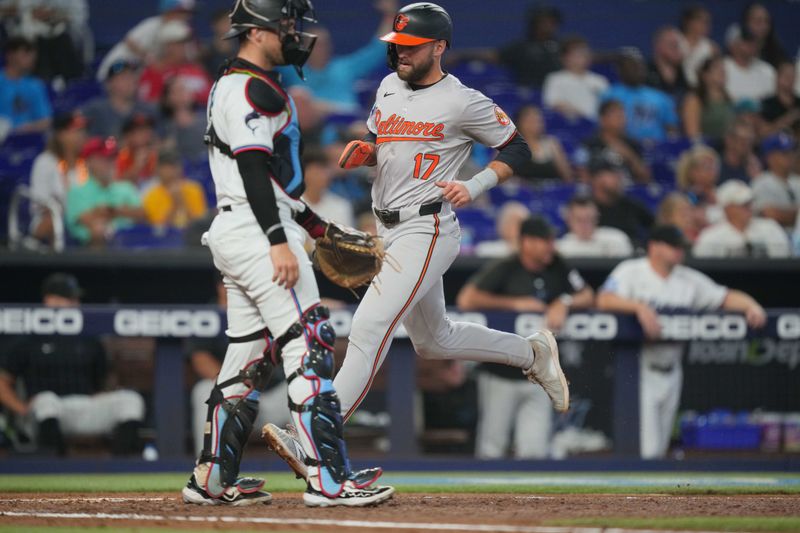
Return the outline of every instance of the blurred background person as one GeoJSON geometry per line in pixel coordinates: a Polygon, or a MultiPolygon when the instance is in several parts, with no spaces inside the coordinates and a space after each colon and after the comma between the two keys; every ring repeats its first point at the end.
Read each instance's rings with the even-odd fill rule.
{"type": "Polygon", "coordinates": [[[226,60],[234,56],[237,51],[237,45],[234,39],[226,39],[225,36],[231,28],[231,24],[228,9],[219,9],[212,14],[210,21],[211,36],[204,46],[201,55],[203,64],[207,73],[214,79],[226,60]]]}
{"type": "Polygon", "coordinates": [[[647,71],[641,52],[635,48],[628,48],[623,50],[618,62],[619,82],[614,83],[603,96],[603,100],[617,100],[621,102],[625,111],[627,134],[639,142],[658,142],[674,136],[677,132],[678,120],[674,102],[670,96],[662,91],[645,85],[647,71]]]}
{"type": "Polygon", "coordinates": [[[513,41],[499,49],[497,53],[497,60],[512,72],[517,83],[536,88],[541,88],[547,76],[561,69],[558,33],[563,21],[562,14],[556,7],[542,5],[529,8],[527,15],[526,36],[522,39],[513,41]]]}
{"type": "MultiPolygon", "coordinates": [[[[594,294],[577,271],[569,268],[555,251],[555,234],[553,228],[543,218],[536,216],[523,221],[520,231],[519,253],[486,265],[462,288],[457,297],[457,305],[460,310],[499,310],[543,313],[546,327],[555,331],[562,329],[570,310],[588,308],[593,304],[594,294]]],[[[514,455],[517,458],[548,458],[553,412],[546,395],[540,387],[532,387],[518,370],[502,365],[484,363],[479,366],[478,389],[479,413],[476,441],[476,456],[483,459],[502,458],[508,454],[512,434],[514,455]]]]}
{"type": "Polygon", "coordinates": [[[5,64],[0,72],[0,118],[10,121],[11,130],[16,133],[33,133],[46,132],[51,125],[52,109],[46,86],[42,80],[32,75],[37,55],[35,44],[21,37],[7,39],[3,48],[5,64]]]}
{"type": "Polygon", "coordinates": [[[656,212],[656,225],[672,225],[678,227],[689,242],[694,243],[698,236],[701,228],[701,224],[706,224],[706,218],[704,214],[699,215],[695,213],[695,208],[685,193],[674,191],[665,196],[661,201],[656,212]]]}
{"type": "Polygon", "coordinates": [[[159,129],[162,144],[168,144],[174,147],[182,159],[186,161],[202,161],[208,158],[208,148],[204,141],[205,130],[207,125],[205,110],[198,102],[190,88],[190,82],[182,76],[176,76],[168,79],[165,83],[160,102],[160,112],[159,129]]]}
{"type": "Polygon", "coordinates": [[[717,193],[719,205],[723,208],[724,216],[723,220],[702,230],[691,251],[695,257],[789,257],[791,253],[790,241],[782,227],[773,220],[754,216],[752,206],[754,196],[750,186],[740,180],[729,180],[720,186],[717,193]]]}
{"type": "Polygon", "coordinates": [[[731,179],[736,179],[750,183],[762,170],[761,162],[755,153],[756,137],[755,129],[748,123],[737,119],[727,130],[723,139],[720,164],[720,174],[719,181],[724,182],[731,179]]]}
{"type": "Polygon", "coordinates": [[[614,269],[601,287],[597,300],[597,307],[604,311],[636,315],[646,337],[650,342],[643,344],[640,356],[639,392],[640,446],[641,457],[645,459],[663,458],[667,454],[681,394],[683,375],[681,358],[684,350],[683,343],[658,341],[661,335],[658,311],[680,308],[697,312],[713,310],[739,311],[745,314],[749,327],[760,328],[766,323],[766,312],[752,297],[740,291],[732,290],[718,284],[700,272],[682,265],[687,244],[678,228],[673,226],[654,227],[649,237],[646,257],[624,260],[614,269]]]}
{"type": "Polygon", "coordinates": [[[477,257],[505,257],[518,251],[520,233],[520,229],[522,222],[530,217],[531,213],[527,206],[519,202],[514,201],[510,201],[503,204],[497,213],[496,228],[498,239],[489,241],[481,241],[475,247],[474,252],[477,257]]]}
{"type": "Polygon", "coordinates": [[[107,79],[107,72],[110,66],[121,59],[145,65],[149,65],[155,61],[161,45],[160,36],[165,27],[173,22],[190,23],[195,5],[195,0],[159,0],[159,14],[141,21],[128,31],[123,40],[116,44],[104,57],[97,70],[97,79],[101,81],[107,79]]]}
{"type": "Polygon", "coordinates": [[[653,215],[646,207],[639,202],[625,195],[622,177],[621,168],[613,162],[601,159],[590,164],[590,183],[591,197],[599,212],[598,225],[618,229],[625,233],[633,244],[637,246],[643,242],[644,235],[653,223],[653,215]]]}
{"type": "Polygon", "coordinates": [[[518,131],[527,142],[531,152],[531,159],[518,169],[518,175],[523,178],[536,179],[560,179],[566,182],[572,181],[572,171],[560,141],[554,136],[545,133],[545,123],[540,109],[533,105],[524,105],[518,112],[514,121],[518,131]]]}
{"type": "Polygon", "coordinates": [[[796,155],[797,145],[791,137],[785,133],[780,133],[764,140],[761,147],[761,152],[766,162],[766,170],[753,181],[753,191],[754,197],[753,206],[756,213],[774,220],[789,231],[794,228],[800,203],[800,175],[793,172],[793,168],[796,155]]]}
{"type": "Polygon", "coordinates": [[[762,100],[760,107],[762,122],[761,136],[766,137],[785,130],[791,132],[796,140],[800,139],[800,96],[795,94],[796,68],[794,64],[788,61],[783,61],[777,67],[775,95],[762,100]]]}
{"type": "Polygon", "coordinates": [[[305,184],[305,190],[303,194],[303,200],[321,217],[327,220],[352,227],[355,225],[355,215],[352,204],[346,199],[334,193],[329,190],[332,178],[332,169],[333,165],[325,152],[317,148],[310,148],[305,150],[302,159],[305,184]]]}
{"type": "Polygon", "coordinates": [[[784,46],[781,43],[775,31],[771,15],[763,3],[757,2],[750,2],[741,14],[740,26],[745,29],[753,36],[756,49],[757,56],[762,60],[777,68],[780,63],[787,59],[784,46]]]}
{"type": "Polygon", "coordinates": [[[181,159],[177,151],[168,147],[162,147],[159,152],[156,173],[157,182],[146,190],[142,199],[142,207],[150,224],[156,226],[167,226],[181,229],[186,227],[192,222],[206,216],[207,208],[205,194],[203,189],[198,183],[186,178],[183,174],[181,159]]]}
{"type": "Polygon", "coordinates": [[[90,138],[81,152],[81,157],[85,160],[88,171],[88,178],[85,183],[71,188],[67,193],[66,206],[66,217],[68,233],[81,244],[97,247],[103,247],[113,235],[114,231],[147,220],[142,207],[138,190],[128,181],[114,181],[114,163],[116,155],[116,145],[113,139],[90,138]]]}
{"type": "Polygon", "coordinates": [[[643,183],[651,181],[651,173],[649,168],[643,160],[643,148],[640,143],[626,134],[626,118],[624,106],[618,100],[607,100],[600,105],[598,128],[596,134],[582,141],[579,158],[584,163],[580,168],[580,172],[583,182],[588,180],[588,165],[593,161],[613,158],[615,153],[627,177],[632,181],[643,183]]]}
{"type": "Polygon", "coordinates": [[[127,59],[121,59],[109,65],[103,82],[104,94],[91,100],[81,108],[88,121],[88,132],[90,136],[109,137],[120,138],[125,121],[135,114],[151,114],[155,111],[151,105],[137,100],[138,83],[140,76],[140,65],[127,59]]]}
{"type": "Polygon", "coordinates": [[[556,246],[560,255],[567,258],[574,257],[625,257],[633,255],[633,247],[629,238],[623,231],[615,228],[598,226],[599,213],[597,207],[589,197],[576,195],[572,197],[566,206],[564,219],[568,228],[568,232],[558,240],[556,246]]]}
{"type": "Polygon", "coordinates": [[[54,131],[48,142],[45,151],[38,155],[34,161],[30,178],[30,191],[34,201],[31,228],[34,237],[45,242],[52,242],[54,235],[52,212],[42,204],[52,202],[60,208],[62,218],[65,210],[67,193],[71,187],[84,183],[88,178],[88,170],[80,154],[86,138],[86,120],[79,112],[68,112],[57,116],[54,121],[54,131]]]}
{"type": "MultiPolygon", "coordinates": [[[[50,335],[21,336],[0,354],[0,405],[8,409],[20,419],[22,426],[31,425],[41,452],[65,455],[67,451],[66,438],[76,436],[102,436],[111,438],[111,450],[115,455],[140,454],[143,446],[140,432],[145,415],[145,403],[140,394],[131,390],[108,390],[109,366],[105,350],[98,339],[88,336],[50,335]],[[20,383],[24,384],[25,396],[21,397],[14,388],[20,383]]],[[[42,283],[42,303],[47,308],[79,307],[82,291],[75,276],[63,273],[54,273],[47,277],[42,283]]]]}
{"type": "Polygon", "coordinates": [[[700,4],[694,4],[683,10],[680,16],[680,27],[682,36],[681,45],[683,52],[683,70],[685,79],[690,87],[696,87],[698,80],[697,72],[699,68],[706,60],[719,53],[719,47],[710,37],[712,24],[711,15],[707,8],[700,4]]]}
{"type": "Polygon", "coordinates": [[[714,150],[704,145],[696,145],[682,153],[677,163],[676,180],[678,190],[687,196],[693,206],[695,222],[698,228],[702,229],[710,223],[714,223],[720,220],[722,215],[716,199],[716,192],[719,181],[719,170],[720,166],[719,157],[714,150]]]}
{"type": "Polygon", "coordinates": [[[652,38],[653,56],[648,65],[646,84],[675,98],[681,97],[689,87],[683,72],[684,50],[681,46],[681,35],[678,29],[672,26],[663,26],[655,31],[652,38]]]}
{"type": "Polygon", "coordinates": [[[734,106],[726,91],[725,71],[722,57],[716,56],[708,59],[702,63],[698,70],[696,88],[688,93],[682,101],[681,115],[685,136],[694,141],[704,141],[715,146],[719,146],[726,132],[735,119],[736,114],[734,106]]]}
{"type": "Polygon", "coordinates": [[[569,118],[581,117],[592,120],[596,120],[601,95],[607,90],[609,84],[606,78],[589,70],[592,62],[592,52],[585,38],[578,36],[572,36],[565,39],[561,45],[561,61],[564,68],[548,75],[544,82],[543,93],[543,101],[545,106],[554,110],[569,118]]]}
{"type": "Polygon", "coordinates": [[[758,58],[757,44],[755,36],[747,30],[742,30],[740,26],[734,25],[729,28],[726,34],[726,43],[730,54],[724,60],[726,84],[726,89],[732,100],[736,103],[742,100],[757,102],[773,94],[775,86],[775,69],[768,63],[758,58]]]}
{"type": "Polygon", "coordinates": [[[116,179],[129,182],[137,187],[143,185],[155,175],[155,169],[157,161],[158,141],[155,126],[155,121],[152,115],[141,113],[136,113],[128,118],[122,126],[122,135],[116,165],[116,179]]]}

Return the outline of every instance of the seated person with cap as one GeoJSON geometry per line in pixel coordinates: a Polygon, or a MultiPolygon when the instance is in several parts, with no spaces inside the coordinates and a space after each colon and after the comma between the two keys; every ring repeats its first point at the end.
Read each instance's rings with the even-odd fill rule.
{"type": "Polygon", "coordinates": [[[190,223],[201,218],[206,214],[207,208],[205,194],[201,185],[194,181],[184,177],[180,156],[176,150],[169,148],[162,148],[158,154],[158,160],[156,168],[157,183],[145,191],[143,198],[142,205],[150,224],[158,226],[168,226],[176,228],[184,228],[190,223]]]}
{"type": "Polygon", "coordinates": [[[800,175],[793,172],[793,165],[795,158],[796,145],[793,139],[785,133],[780,133],[763,141],[761,150],[766,162],[767,170],[758,176],[753,182],[753,206],[756,213],[774,220],[789,231],[794,228],[800,203],[800,175]]]}
{"type": "Polygon", "coordinates": [[[700,234],[693,248],[693,255],[697,257],[790,257],[790,244],[787,234],[780,225],[771,219],[754,216],[752,207],[753,192],[747,184],[739,180],[729,180],[717,189],[717,203],[723,208],[724,216],[723,220],[703,230],[700,234]]]}
{"type": "MultiPolygon", "coordinates": [[[[0,404],[16,416],[20,427],[35,435],[40,451],[62,455],[66,453],[65,437],[78,436],[110,436],[113,454],[141,453],[142,447],[140,431],[145,414],[145,404],[140,394],[131,390],[105,390],[109,372],[106,351],[97,339],[89,336],[54,335],[22,336],[11,340],[5,349],[0,352],[0,404]],[[24,397],[17,393],[18,382],[22,382],[26,393],[24,397]]],[[[56,309],[79,306],[82,292],[75,276],[56,272],[45,279],[42,288],[44,307],[56,309]]]]}
{"type": "Polygon", "coordinates": [[[115,142],[111,139],[91,138],[84,147],[81,156],[85,161],[90,176],[86,182],[69,190],[66,201],[66,217],[69,234],[83,244],[94,246],[103,246],[116,230],[145,221],[145,214],[142,208],[138,190],[131,183],[123,181],[114,181],[114,164],[117,151],[115,142]]]}
{"type": "MultiPolygon", "coordinates": [[[[555,232],[546,220],[537,215],[524,221],[520,228],[519,253],[490,263],[478,272],[462,289],[456,298],[459,310],[498,310],[543,313],[546,327],[557,332],[563,327],[570,310],[590,307],[594,299],[593,291],[584,281],[577,271],[569,268],[555,250],[555,232]]],[[[482,363],[478,379],[479,416],[476,440],[476,455],[481,458],[500,458],[506,455],[513,433],[515,458],[548,458],[552,418],[552,408],[544,391],[539,387],[532,387],[525,377],[515,368],[500,364],[482,363]]]]}

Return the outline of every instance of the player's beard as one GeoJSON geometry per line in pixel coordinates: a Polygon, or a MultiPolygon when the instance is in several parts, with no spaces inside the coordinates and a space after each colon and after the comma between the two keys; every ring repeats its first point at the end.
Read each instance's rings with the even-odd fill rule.
{"type": "Polygon", "coordinates": [[[430,53],[423,63],[415,66],[413,65],[406,65],[411,67],[409,71],[402,72],[398,69],[397,74],[400,79],[409,83],[416,83],[425,78],[433,67],[434,63],[434,57],[432,51],[430,53]]]}

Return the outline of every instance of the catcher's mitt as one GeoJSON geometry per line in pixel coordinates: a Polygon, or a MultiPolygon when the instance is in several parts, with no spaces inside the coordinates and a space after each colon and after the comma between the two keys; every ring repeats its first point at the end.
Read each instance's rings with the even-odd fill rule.
{"type": "Polygon", "coordinates": [[[325,276],[337,285],[350,289],[369,284],[381,270],[385,256],[384,244],[378,237],[350,228],[344,228],[333,224],[329,224],[324,236],[315,240],[314,263],[325,276]]]}

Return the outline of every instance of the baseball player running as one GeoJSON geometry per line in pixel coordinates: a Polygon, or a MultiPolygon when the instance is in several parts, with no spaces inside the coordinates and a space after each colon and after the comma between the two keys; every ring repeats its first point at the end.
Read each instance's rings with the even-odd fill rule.
{"type": "MultiPolygon", "coordinates": [[[[366,293],[353,318],[346,357],[334,383],[340,398],[343,417],[347,419],[363,400],[387,354],[397,327],[403,323],[418,354],[423,358],[459,359],[498,363],[519,367],[532,382],[541,384],[558,412],[569,409],[569,389],[559,363],[557,344],[552,333],[544,329],[527,338],[473,324],[451,321],[446,315],[442,277],[460,251],[460,229],[453,208],[464,206],[492,187],[512,176],[516,168],[530,157],[530,150],[507,115],[486,96],[463,85],[458,79],[442,70],[441,57],[452,42],[452,21],[446,10],[435,4],[424,2],[404,6],[395,17],[393,31],[381,38],[388,43],[388,64],[394,72],[385,77],[378,89],[375,104],[368,119],[368,137],[348,144],[338,163],[347,169],[361,165],[377,165],[377,177],[372,189],[373,207],[388,252],[403,265],[399,271],[386,265],[366,293]],[[468,156],[475,140],[499,151],[494,161],[468,181],[455,181],[455,177],[468,156]]],[[[265,435],[279,454],[302,476],[301,460],[291,457],[290,438],[275,426],[267,426],[265,435]]]]}
{"type": "Polygon", "coordinates": [[[393,496],[394,488],[371,486],[381,469],[352,472],[342,436],[342,420],[338,398],[332,382],[334,332],[328,321],[329,313],[320,303],[312,266],[303,248],[304,229],[314,236],[332,229],[298,200],[304,189],[303,177],[299,162],[300,136],[294,103],[281,87],[279,75],[270,69],[277,65],[291,64],[300,70],[313,47],[315,36],[295,29],[297,21],[314,19],[310,0],[237,0],[231,13],[232,29],[228,36],[240,39],[239,55],[227,64],[211,91],[207,113],[210,166],[215,184],[219,212],[204,238],[223,277],[228,297],[228,350],[209,399],[204,448],[183,494],[184,502],[203,505],[247,505],[270,501],[271,495],[263,491],[264,480],[238,477],[240,459],[258,411],[259,387],[268,381],[272,367],[282,361],[288,384],[289,407],[299,432],[298,443],[308,460],[307,488],[303,498],[306,506],[360,506],[379,503],[393,496]]]}

